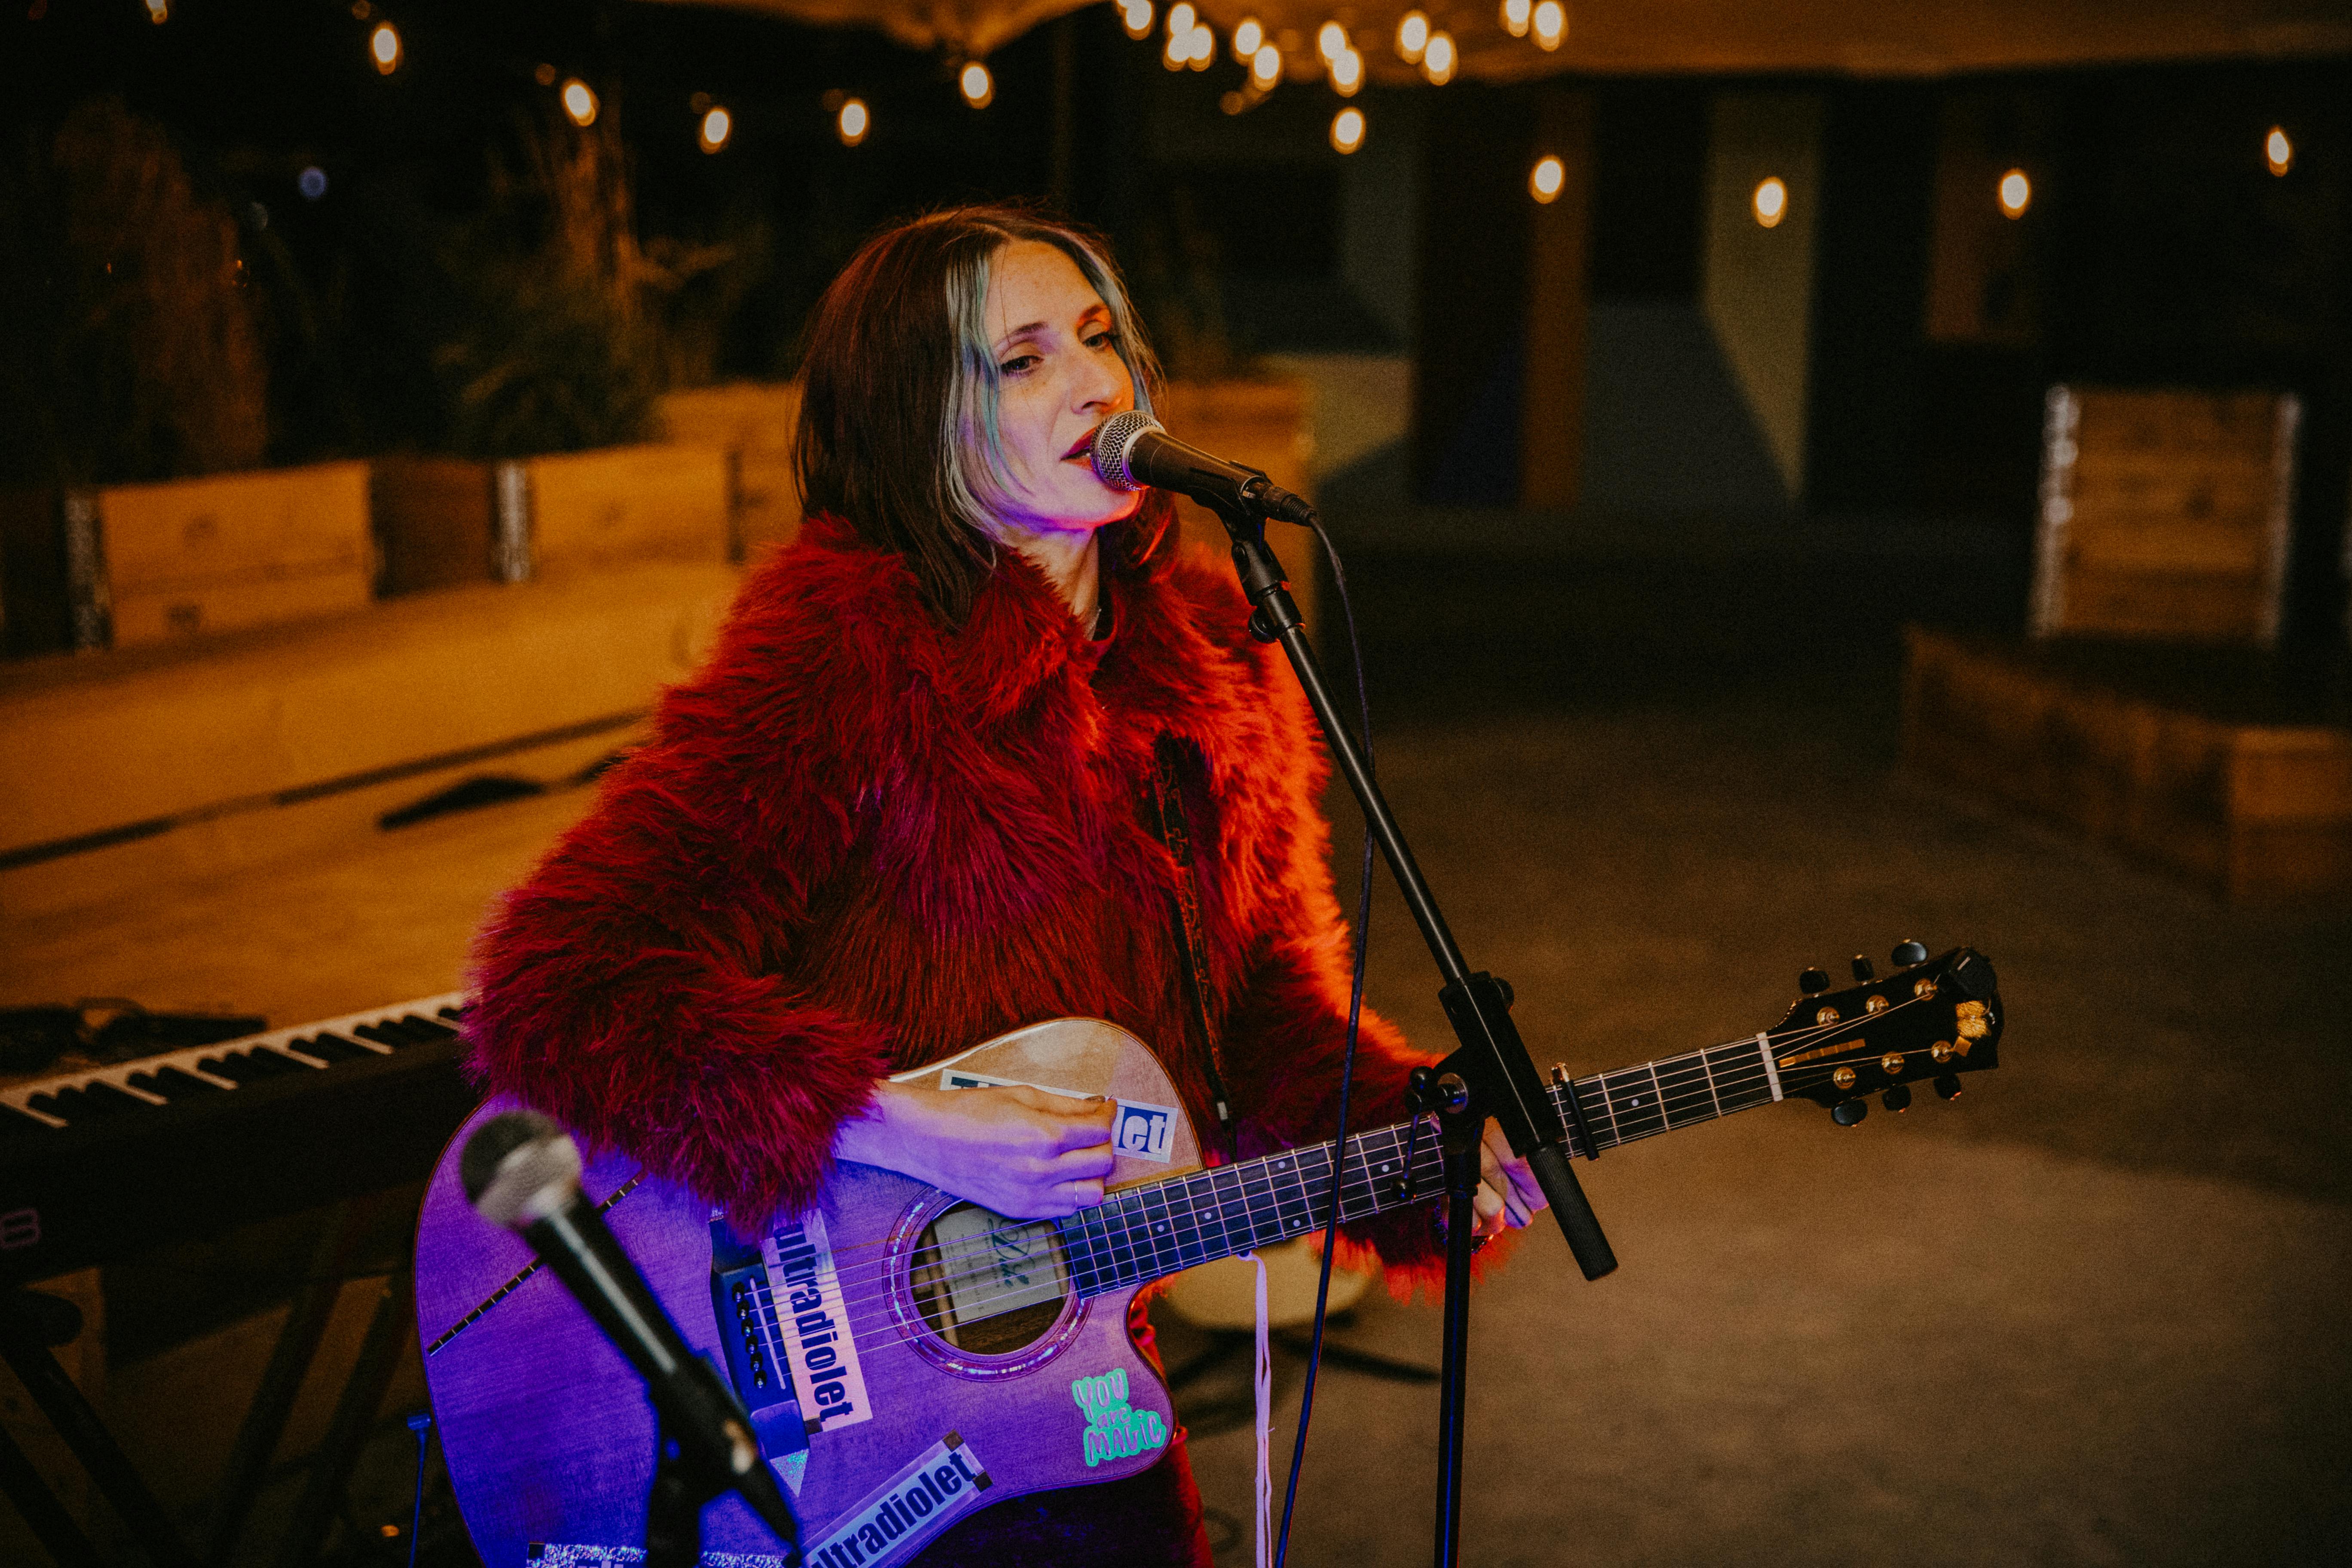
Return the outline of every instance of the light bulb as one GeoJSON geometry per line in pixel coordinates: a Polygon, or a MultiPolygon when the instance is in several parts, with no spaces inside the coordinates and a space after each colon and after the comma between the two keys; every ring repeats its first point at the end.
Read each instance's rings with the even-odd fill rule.
{"type": "Polygon", "coordinates": [[[2003,175],[1998,184],[1998,201],[2004,215],[2012,219],[2021,217],[2030,206],[2032,194],[2030,179],[2022,170],[2013,168],[2003,175]]]}
{"type": "Polygon", "coordinates": [[[725,108],[714,105],[704,113],[700,126],[699,145],[706,153],[715,153],[724,147],[731,134],[731,116],[725,108]]]}
{"type": "Polygon", "coordinates": [[[1122,0],[1121,16],[1123,28],[1131,38],[1139,39],[1148,37],[1153,27],[1154,11],[1151,0],[1122,0]]]}
{"type": "Polygon", "coordinates": [[[992,76],[985,65],[978,61],[967,62],[959,74],[959,87],[967,102],[974,109],[986,108],[992,100],[993,84],[992,76]]]}
{"type": "Polygon", "coordinates": [[[1503,26],[1512,37],[1524,37],[1529,29],[1533,0],[1502,0],[1500,14],[1503,26]]]}
{"type": "Polygon", "coordinates": [[[2289,173],[2293,164],[2294,150],[2291,142],[2282,127],[2273,125],[2265,138],[2264,149],[2267,166],[2273,176],[2283,176],[2289,173]]]}
{"type": "Polygon", "coordinates": [[[1324,23],[1318,31],[1317,39],[1318,53],[1328,62],[1349,48],[1348,33],[1340,24],[1334,20],[1324,23]]]}
{"type": "Polygon", "coordinates": [[[1434,85],[1443,85],[1452,78],[1456,63],[1456,47],[1450,35],[1442,30],[1431,35],[1423,59],[1423,75],[1434,85]]]}
{"type": "Polygon", "coordinates": [[[577,125],[584,128],[593,123],[598,112],[598,99],[591,88],[578,78],[566,79],[560,92],[561,102],[568,117],[577,125]]]}
{"type": "Polygon", "coordinates": [[[853,98],[843,100],[836,115],[836,133],[845,145],[857,146],[868,134],[870,128],[870,112],[862,100],[853,98]]]}
{"type": "Polygon", "coordinates": [[[1538,0],[1531,14],[1531,25],[1535,41],[1538,47],[1548,52],[1557,49],[1565,37],[1568,25],[1565,11],[1558,0],[1538,0]]]}
{"type": "Polygon", "coordinates": [[[1167,30],[1171,40],[1187,38],[1198,19],[1197,8],[1187,0],[1178,0],[1177,4],[1171,6],[1167,13],[1167,30]]]}
{"type": "Polygon", "coordinates": [[[1419,10],[1410,10],[1399,21],[1396,32],[1395,46],[1398,56],[1408,64],[1415,64],[1421,61],[1431,37],[1431,28],[1428,17],[1419,10]]]}
{"type": "Polygon", "coordinates": [[[1347,49],[1331,58],[1328,64],[1329,79],[1334,89],[1343,97],[1352,96],[1362,86],[1363,73],[1361,56],[1353,49],[1347,49]]]}
{"type": "Polygon", "coordinates": [[[1768,229],[1777,226],[1786,215],[1789,195],[1785,184],[1775,175],[1763,180],[1756,186],[1751,200],[1753,215],[1759,225],[1768,229]]]}
{"type": "Polygon", "coordinates": [[[1253,85],[1261,91],[1269,90],[1278,83],[1282,73],[1282,59],[1279,49],[1272,43],[1261,45],[1253,57],[1251,63],[1251,78],[1253,85]]]}
{"type": "Polygon", "coordinates": [[[1565,184],[1565,171],[1561,160],[1556,156],[1547,155],[1537,162],[1530,172],[1529,187],[1531,195],[1538,204],[1549,204],[1557,198],[1565,184]]]}
{"type": "Polygon", "coordinates": [[[1330,142],[1335,150],[1343,154],[1353,153],[1362,143],[1367,127],[1362,111],[1351,105],[1339,110],[1331,122],[1330,142]]]}
{"type": "Polygon", "coordinates": [[[379,24],[370,34],[369,47],[372,58],[379,74],[391,75],[398,67],[403,58],[403,45],[398,32],[389,22],[379,24]]]}
{"type": "Polygon", "coordinates": [[[1187,57],[1188,63],[1193,70],[1204,70],[1213,62],[1216,52],[1215,36],[1213,29],[1206,24],[1196,24],[1189,36],[1187,57]]]}
{"type": "Polygon", "coordinates": [[[1245,62],[1251,61],[1265,41],[1263,26],[1254,17],[1246,17],[1235,26],[1232,37],[1232,45],[1235,59],[1245,62]]]}

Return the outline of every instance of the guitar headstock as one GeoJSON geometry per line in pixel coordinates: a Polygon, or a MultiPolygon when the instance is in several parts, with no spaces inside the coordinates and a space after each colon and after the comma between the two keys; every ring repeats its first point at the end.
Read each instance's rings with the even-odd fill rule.
{"type": "Polygon", "coordinates": [[[1959,1074],[1995,1068],[2005,1018],[1990,962],[1971,949],[1959,947],[1932,958],[1914,941],[1895,949],[1893,973],[1879,976],[1866,957],[1853,960],[1855,984],[1835,991],[1822,970],[1809,969],[1799,977],[1804,994],[1767,1037],[1784,1097],[1809,1099],[1830,1109],[1839,1124],[1852,1126],[1867,1113],[1866,1095],[1878,1094],[1888,1110],[1900,1111],[1911,1103],[1911,1083],[1926,1080],[1947,1100],[1960,1093],[1959,1074]]]}

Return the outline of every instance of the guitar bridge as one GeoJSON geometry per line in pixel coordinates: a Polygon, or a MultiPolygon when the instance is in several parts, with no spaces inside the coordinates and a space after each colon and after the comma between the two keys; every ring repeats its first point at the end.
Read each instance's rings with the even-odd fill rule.
{"type": "Polygon", "coordinates": [[[740,1241],[724,1219],[716,1217],[709,1222],[712,1247],[710,1290],[719,1340],[733,1386],[751,1415],[753,1430],[765,1457],[773,1460],[807,1448],[807,1430],[782,1345],[765,1265],[759,1247],[740,1241]]]}

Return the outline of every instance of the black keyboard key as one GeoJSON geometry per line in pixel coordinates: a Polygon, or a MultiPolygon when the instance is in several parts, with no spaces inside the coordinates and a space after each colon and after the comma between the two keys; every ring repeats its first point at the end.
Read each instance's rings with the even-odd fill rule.
{"type": "Polygon", "coordinates": [[[68,1121],[58,1102],[58,1096],[54,1093],[44,1092],[28,1095],[26,1102],[28,1108],[42,1114],[68,1121]]]}
{"type": "Polygon", "coordinates": [[[173,1101],[210,1094],[224,1092],[221,1087],[177,1067],[167,1067],[152,1071],[143,1071],[130,1075],[128,1081],[131,1086],[173,1101]]]}
{"type": "Polygon", "coordinates": [[[59,1089],[52,1095],[34,1097],[30,1102],[73,1125],[147,1107],[144,1102],[104,1081],[95,1081],[85,1085],[59,1089]],[[43,1098],[50,1101],[49,1105],[38,1105],[43,1098]]]}
{"type": "Polygon", "coordinates": [[[400,1023],[415,1030],[421,1041],[429,1042],[453,1037],[458,1031],[444,1023],[411,1014],[404,1016],[400,1023]]]}
{"type": "Polygon", "coordinates": [[[11,1106],[0,1105],[0,1139],[36,1137],[55,1131],[40,1121],[11,1106]]]}
{"type": "Polygon", "coordinates": [[[198,1064],[205,1070],[240,1084],[251,1083],[287,1073],[312,1070],[285,1056],[262,1047],[242,1052],[225,1053],[218,1057],[203,1058],[198,1064]]]}
{"type": "Polygon", "coordinates": [[[322,1033],[316,1036],[298,1038],[290,1042],[291,1048],[314,1058],[331,1063],[373,1057],[376,1053],[331,1033],[322,1033]]]}

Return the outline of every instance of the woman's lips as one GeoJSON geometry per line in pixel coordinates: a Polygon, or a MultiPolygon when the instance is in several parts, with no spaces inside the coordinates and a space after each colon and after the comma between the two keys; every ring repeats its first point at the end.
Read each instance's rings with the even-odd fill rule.
{"type": "Polygon", "coordinates": [[[1065,453],[1065,461],[1086,458],[1090,461],[1091,449],[1095,437],[1096,431],[1090,430],[1065,453]]]}

